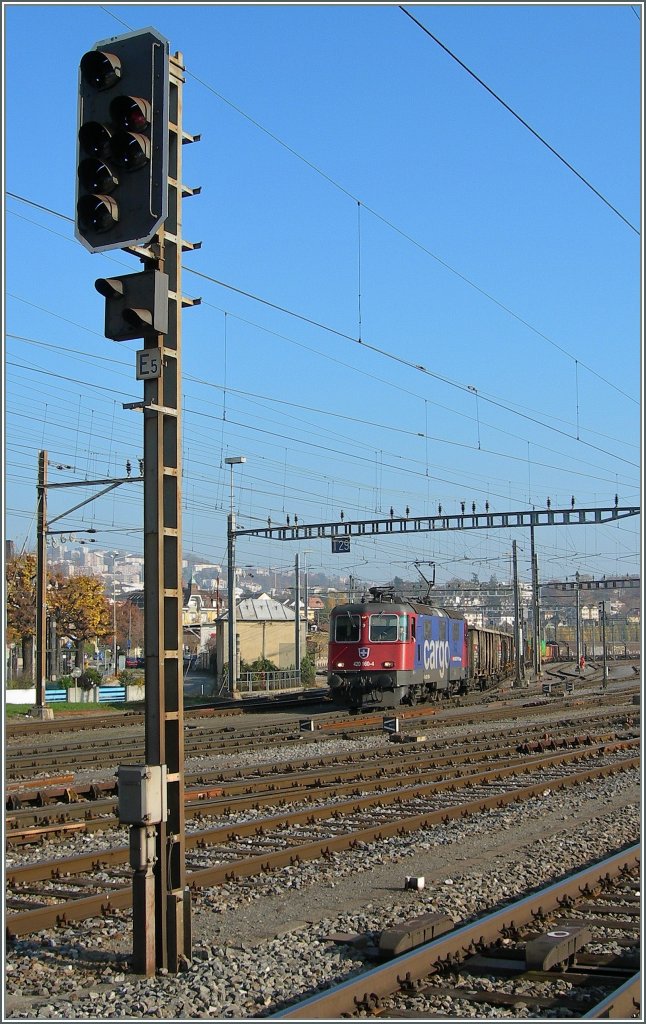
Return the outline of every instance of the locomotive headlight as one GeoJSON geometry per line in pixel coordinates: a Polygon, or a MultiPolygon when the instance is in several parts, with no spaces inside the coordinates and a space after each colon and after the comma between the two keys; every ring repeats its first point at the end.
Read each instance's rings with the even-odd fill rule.
{"type": "Polygon", "coordinates": [[[335,664],[336,669],[337,668],[343,668],[345,667],[345,663],[342,661],[340,661],[335,664]]]}
{"type": "Polygon", "coordinates": [[[382,662],[382,667],[387,668],[393,668],[394,666],[394,662],[392,661],[386,661],[382,662]]]}

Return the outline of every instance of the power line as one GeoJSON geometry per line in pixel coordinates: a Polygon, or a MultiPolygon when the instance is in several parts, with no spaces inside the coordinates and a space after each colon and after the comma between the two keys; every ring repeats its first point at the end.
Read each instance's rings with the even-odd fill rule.
{"type": "MultiPolygon", "coordinates": [[[[353,417],[347,414],[339,413],[326,409],[320,409],[314,408],[310,405],[304,405],[285,399],[281,399],[233,388],[227,388],[232,393],[247,399],[273,403],[278,406],[284,406],[317,414],[336,418],[350,422],[366,424],[396,433],[401,433],[411,437],[417,437],[453,446],[471,449],[473,446],[461,442],[451,441],[441,437],[374,421],[369,421],[364,417],[353,417]]],[[[8,337],[39,347],[46,347],[63,352],[69,352],[74,355],[88,355],[73,349],[68,349],[63,346],[44,343],[9,333],[8,337]]],[[[216,390],[224,391],[224,386],[193,375],[185,375],[185,380],[216,390]]],[[[499,452],[492,449],[484,449],[484,453],[514,461],[524,461],[524,459],[504,452],[499,452]]],[[[596,450],[608,455],[613,458],[619,458],[628,464],[637,468],[635,464],[597,446],[591,446],[596,450]]],[[[123,366],[127,365],[125,361],[110,359],[106,357],[93,356],[93,358],[123,366]]],[[[543,467],[565,472],[565,469],[542,463],[534,463],[543,467]]],[[[561,454],[541,445],[540,447],[555,454],[561,454]]],[[[562,431],[558,431],[571,439],[575,440],[573,436],[562,431]]],[[[501,430],[489,424],[484,424],[492,429],[501,430]]],[[[197,415],[204,415],[197,410],[191,410],[197,415]]],[[[578,471],[566,470],[579,475],[583,475],[578,471]]],[[[539,424],[553,430],[547,424],[539,424]]],[[[29,368],[29,364],[25,364],[24,368],[29,368]]],[[[8,363],[8,365],[21,365],[8,363]]],[[[40,372],[48,373],[41,369],[40,372]]]]}
{"type": "Polygon", "coordinates": [[[639,236],[640,232],[620,211],[575,168],[544,138],[455,54],[424,25],[401,4],[398,8],[405,14],[427,35],[439,46],[513,116],[584,184],[630,228],[639,236]]]}
{"type": "MultiPolygon", "coordinates": [[[[402,237],[434,260],[537,336],[541,338],[576,364],[584,368],[595,377],[638,406],[639,402],[590,366],[573,355],[504,304],[447,263],[418,241],[364,203],[360,203],[364,209],[402,237]]],[[[380,354],[396,358],[385,350],[372,346],[362,338],[357,338],[344,332],[226,282],[191,267],[182,267],[184,273],[189,273],[262,304],[336,336],[374,350],[380,354]]],[[[65,216],[15,193],[7,191],[8,196],[73,223],[73,219],[65,216]]],[[[316,170],[315,166],[311,164],[279,139],[271,135],[283,146],[316,170]]],[[[405,363],[415,369],[424,369],[415,364],[405,363]]],[[[255,125],[258,123],[241,112],[246,117],[255,125]]],[[[320,171],[327,180],[333,180],[320,171]]],[[[355,197],[351,196],[354,202],[360,202],[355,197]]],[[[337,185],[344,192],[343,186],[337,185]]],[[[438,375],[434,375],[439,379],[444,380],[438,375]]]]}

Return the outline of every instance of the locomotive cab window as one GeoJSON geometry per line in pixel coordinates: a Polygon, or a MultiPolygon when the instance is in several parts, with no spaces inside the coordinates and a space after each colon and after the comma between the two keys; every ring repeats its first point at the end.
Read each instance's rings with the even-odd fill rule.
{"type": "Polygon", "coordinates": [[[335,625],[335,640],[338,642],[358,642],[360,638],[360,618],[356,615],[345,614],[337,617],[335,625]]]}
{"type": "Polygon", "coordinates": [[[387,642],[397,641],[398,637],[398,616],[395,614],[378,614],[370,616],[370,626],[369,637],[371,642],[387,642]]]}

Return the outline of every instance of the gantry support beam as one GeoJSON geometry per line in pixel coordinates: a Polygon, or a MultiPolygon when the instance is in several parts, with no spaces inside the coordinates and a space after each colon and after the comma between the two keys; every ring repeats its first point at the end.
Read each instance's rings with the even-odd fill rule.
{"type": "Polygon", "coordinates": [[[491,511],[431,516],[414,516],[348,521],[344,520],[328,523],[269,526],[251,529],[236,530],[236,537],[247,536],[285,541],[298,541],[325,538],[339,539],[378,535],[404,534],[458,530],[509,528],[523,528],[543,526],[582,525],[596,525],[618,521],[633,516],[640,515],[640,506],[613,506],[599,508],[530,510],[496,513],[491,511]]]}

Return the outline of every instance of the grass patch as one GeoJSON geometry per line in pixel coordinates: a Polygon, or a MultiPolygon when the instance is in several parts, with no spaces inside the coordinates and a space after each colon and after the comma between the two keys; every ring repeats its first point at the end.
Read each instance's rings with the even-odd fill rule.
{"type": "MultiPolygon", "coordinates": [[[[130,702],[104,702],[100,703],[94,702],[66,702],[47,703],[46,707],[52,709],[56,718],[60,714],[84,714],[88,716],[97,716],[107,711],[122,712],[144,712],[144,701],[130,702]]],[[[35,704],[5,704],[5,713],[7,718],[11,718],[28,716],[35,704]]]]}

